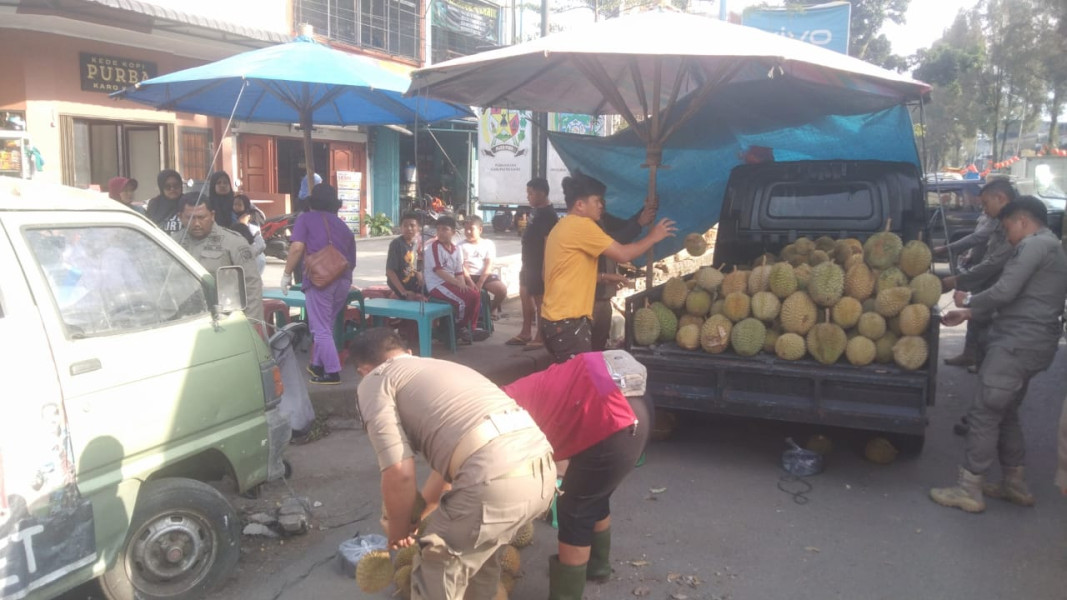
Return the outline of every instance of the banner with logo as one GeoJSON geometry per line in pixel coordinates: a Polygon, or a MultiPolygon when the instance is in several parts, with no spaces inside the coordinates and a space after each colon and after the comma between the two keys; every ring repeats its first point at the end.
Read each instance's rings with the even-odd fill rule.
{"type": "Polygon", "coordinates": [[[804,7],[772,8],[751,8],[744,11],[742,18],[743,25],[806,42],[845,54],[848,52],[850,29],[851,3],[842,1],[804,7]]]}
{"type": "Polygon", "coordinates": [[[532,128],[530,112],[498,108],[489,108],[481,111],[479,115],[478,147],[479,201],[486,204],[525,204],[526,184],[532,176],[532,128]]]}
{"type": "Polygon", "coordinates": [[[474,0],[437,0],[433,5],[433,24],[442,28],[496,44],[500,42],[500,10],[498,6],[474,0]]]}

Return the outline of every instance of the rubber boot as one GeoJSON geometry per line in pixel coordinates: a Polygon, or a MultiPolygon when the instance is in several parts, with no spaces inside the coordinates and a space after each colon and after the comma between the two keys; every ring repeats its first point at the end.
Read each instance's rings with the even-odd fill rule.
{"type": "Polygon", "coordinates": [[[602,583],[606,582],[611,578],[612,570],[610,559],[611,532],[610,528],[604,531],[593,533],[589,560],[586,573],[586,579],[598,583],[602,583]]]}
{"type": "Polygon", "coordinates": [[[929,491],[931,499],[942,506],[959,508],[965,512],[976,513],[984,512],[985,506],[982,490],[984,477],[971,472],[960,466],[958,483],[956,487],[934,488],[929,491]]]}
{"type": "Polygon", "coordinates": [[[987,484],[983,486],[983,493],[988,496],[1009,501],[1020,506],[1031,507],[1035,505],[1035,499],[1029,490],[1025,480],[1025,467],[1019,466],[1017,467],[1002,467],[1003,477],[1002,481],[996,484],[987,484]]]}
{"type": "Polygon", "coordinates": [[[557,554],[549,557],[549,593],[548,600],[582,600],[584,590],[587,564],[574,566],[561,564],[557,554]]]}

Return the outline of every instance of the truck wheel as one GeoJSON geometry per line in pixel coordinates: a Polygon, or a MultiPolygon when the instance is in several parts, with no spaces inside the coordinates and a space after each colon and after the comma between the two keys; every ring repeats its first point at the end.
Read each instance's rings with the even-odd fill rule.
{"type": "Polygon", "coordinates": [[[897,435],[890,438],[891,442],[895,445],[902,455],[906,457],[914,457],[920,455],[923,449],[925,441],[925,435],[922,434],[918,435],[897,435]]]}
{"type": "Polygon", "coordinates": [[[146,482],[139,496],[126,540],[114,564],[100,579],[100,587],[109,600],[177,600],[201,598],[233,570],[239,558],[240,526],[235,510],[221,493],[204,483],[192,479],[172,478],[146,482]]]}

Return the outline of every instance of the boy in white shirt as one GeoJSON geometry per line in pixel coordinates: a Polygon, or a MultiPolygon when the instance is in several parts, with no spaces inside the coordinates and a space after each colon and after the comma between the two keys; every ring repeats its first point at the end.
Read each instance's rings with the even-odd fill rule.
{"type": "Polygon", "coordinates": [[[424,252],[424,281],[431,297],[449,302],[454,308],[458,343],[471,344],[480,310],[480,292],[464,267],[462,253],[457,245],[452,243],[456,225],[454,218],[445,216],[438,219],[436,227],[437,235],[436,239],[426,245],[424,252]]]}
{"type": "Polygon", "coordinates": [[[483,227],[483,220],[477,216],[472,216],[465,223],[465,240],[459,244],[463,257],[465,268],[479,290],[484,289],[491,294],[491,315],[494,320],[498,319],[502,310],[502,305],[507,296],[507,287],[497,275],[490,271],[496,258],[496,249],[493,241],[482,237],[483,227]]]}

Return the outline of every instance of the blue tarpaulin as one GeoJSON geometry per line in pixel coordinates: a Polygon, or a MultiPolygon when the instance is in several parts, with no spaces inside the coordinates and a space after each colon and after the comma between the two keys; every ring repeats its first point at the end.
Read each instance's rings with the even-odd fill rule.
{"type": "MultiPolygon", "coordinates": [[[[776,161],[818,160],[880,160],[919,163],[909,112],[903,104],[862,114],[833,114],[816,118],[804,113],[811,111],[826,111],[826,107],[813,98],[799,99],[789,114],[762,112],[759,99],[742,101],[743,95],[712,102],[674,135],[662,154],[665,167],[658,174],[659,218],[670,218],[678,224],[678,235],[655,245],[656,259],[678,252],[687,233],[702,233],[717,223],[727,182],[732,169],[742,163],[741,154],[753,145],[771,148],[776,161]]],[[[648,188],[647,171],[641,167],[646,155],[645,146],[631,130],[605,138],[557,133],[548,136],[569,170],[577,169],[604,182],[608,188],[606,201],[607,211],[618,216],[629,217],[642,207],[648,188]]]]}

